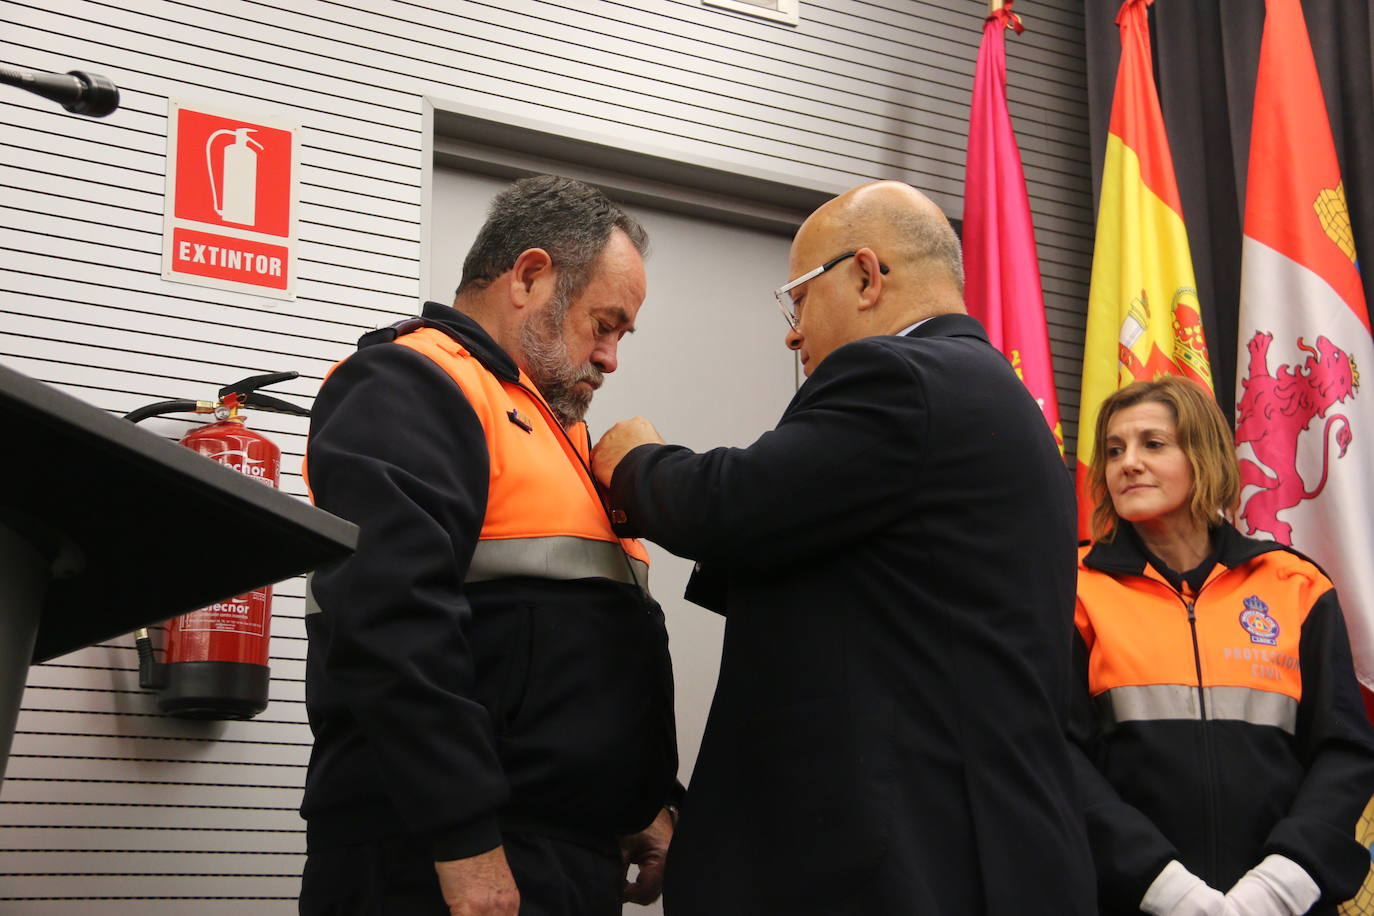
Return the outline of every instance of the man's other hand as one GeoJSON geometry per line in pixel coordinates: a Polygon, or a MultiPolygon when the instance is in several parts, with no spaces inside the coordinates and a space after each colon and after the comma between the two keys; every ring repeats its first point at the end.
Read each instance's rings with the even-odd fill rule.
{"type": "Polygon", "coordinates": [[[643,417],[637,417],[617,423],[603,435],[592,450],[591,463],[594,475],[603,486],[608,487],[615,469],[627,453],[639,445],[648,444],[665,444],[651,422],[643,417]]]}
{"type": "Polygon", "coordinates": [[[435,863],[443,897],[452,916],[517,916],[519,905],[519,894],[502,847],[499,846],[489,851],[472,857],[435,863]]]}
{"type": "Polygon", "coordinates": [[[663,808],[651,824],[641,832],[621,838],[620,843],[626,879],[622,893],[622,901],[646,905],[653,903],[661,894],[666,856],[673,832],[672,820],[668,811],[663,808]],[[639,870],[635,882],[628,882],[628,871],[631,864],[638,865],[639,870]]]}

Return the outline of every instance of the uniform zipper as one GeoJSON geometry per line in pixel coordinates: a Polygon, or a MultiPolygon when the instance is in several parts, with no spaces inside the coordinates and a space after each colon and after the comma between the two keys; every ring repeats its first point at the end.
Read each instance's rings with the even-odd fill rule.
{"type": "Polygon", "coordinates": [[[1141,577],[1162,586],[1178,599],[1185,609],[1189,625],[1193,651],[1197,692],[1199,707],[1204,780],[1204,802],[1207,815],[1204,819],[1205,873],[1204,878],[1215,873],[1218,857],[1216,849],[1216,824],[1219,822],[1214,751],[1203,682],[1200,645],[1197,628],[1196,605],[1203,591],[1213,580],[1206,581],[1191,599],[1168,583],[1148,577],[1141,577]]]}
{"type": "Polygon", "coordinates": [[[1204,794],[1206,813],[1204,820],[1205,873],[1200,876],[1207,880],[1215,873],[1219,856],[1217,850],[1217,825],[1220,821],[1216,786],[1217,774],[1211,730],[1211,721],[1208,717],[1201,662],[1201,652],[1197,629],[1196,606],[1204,590],[1222,577],[1230,568],[1223,567],[1223,573],[1210,576],[1190,599],[1169,583],[1146,576],[1133,570],[1131,574],[1162,586],[1181,602],[1186,612],[1192,641],[1199,708],[1204,780],[1204,794]]]}
{"type": "Polygon", "coordinates": [[[1206,856],[1206,875],[1215,874],[1216,862],[1216,826],[1218,815],[1215,785],[1215,765],[1210,724],[1207,712],[1196,620],[1196,597],[1190,600],[1180,594],[1179,598],[1184,601],[1192,639],[1201,723],[1200,724],[1204,773],[1204,795],[1208,816],[1204,825],[1206,856]]]}

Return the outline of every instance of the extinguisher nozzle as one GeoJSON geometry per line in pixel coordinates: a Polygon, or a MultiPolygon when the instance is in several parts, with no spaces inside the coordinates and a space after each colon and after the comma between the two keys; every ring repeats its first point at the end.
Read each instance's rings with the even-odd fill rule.
{"type": "Polygon", "coordinates": [[[158,690],[164,688],[166,683],[165,672],[165,665],[155,660],[153,647],[149,632],[145,629],[140,629],[136,634],[136,644],[139,663],[139,685],[141,689],[150,690],[158,690]]]}

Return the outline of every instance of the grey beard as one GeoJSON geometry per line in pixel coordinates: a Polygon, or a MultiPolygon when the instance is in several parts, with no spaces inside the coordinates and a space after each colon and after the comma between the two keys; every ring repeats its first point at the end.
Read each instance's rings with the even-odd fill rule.
{"type": "Polygon", "coordinates": [[[529,375],[561,424],[566,427],[583,420],[592,400],[593,392],[576,387],[581,381],[590,381],[595,389],[602,383],[603,373],[590,363],[580,367],[572,365],[562,335],[562,323],[567,311],[567,304],[555,299],[539,317],[526,322],[522,331],[522,347],[529,375]]]}

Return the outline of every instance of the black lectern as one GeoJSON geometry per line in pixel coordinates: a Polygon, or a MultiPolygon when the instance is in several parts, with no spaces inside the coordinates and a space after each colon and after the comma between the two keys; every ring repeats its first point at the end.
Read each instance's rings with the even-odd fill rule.
{"type": "Polygon", "coordinates": [[[303,572],[351,552],[356,542],[356,526],[17,372],[0,366],[0,651],[0,780],[3,776],[29,665],[303,572]]]}

